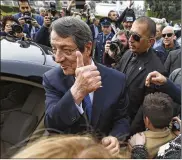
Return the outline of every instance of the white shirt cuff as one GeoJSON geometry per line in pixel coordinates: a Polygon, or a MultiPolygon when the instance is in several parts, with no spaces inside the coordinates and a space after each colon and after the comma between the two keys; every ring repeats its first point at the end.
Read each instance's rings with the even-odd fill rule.
{"type": "Polygon", "coordinates": [[[81,115],[82,114],[84,113],[84,111],[82,107],[82,103],[79,105],[78,106],[75,102],[76,107],[81,115]]]}

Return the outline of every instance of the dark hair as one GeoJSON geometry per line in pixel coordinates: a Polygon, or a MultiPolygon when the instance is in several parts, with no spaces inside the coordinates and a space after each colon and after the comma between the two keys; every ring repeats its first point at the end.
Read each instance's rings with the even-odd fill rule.
{"type": "Polygon", "coordinates": [[[7,21],[13,21],[19,25],[19,21],[12,16],[4,16],[2,22],[2,30],[4,30],[6,25],[7,21]]]}
{"type": "Polygon", "coordinates": [[[69,16],[65,16],[67,17],[63,17],[59,19],[58,19],[51,24],[50,31],[55,31],[59,36],[64,38],[68,37],[72,37],[72,38],[74,42],[77,46],[79,48],[80,52],[84,52],[85,44],[89,42],[90,41],[92,42],[93,40],[92,33],[88,25],[83,21],[77,18],[69,16]]]}
{"type": "Polygon", "coordinates": [[[29,5],[30,6],[29,0],[18,0],[18,4],[20,7],[19,2],[27,2],[29,5]]]}
{"type": "Polygon", "coordinates": [[[137,17],[136,22],[141,23],[147,24],[147,30],[149,34],[150,37],[155,37],[156,33],[156,24],[150,17],[144,16],[142,16],[138,18],[137,17]]]}
{"type": "Polygon", "coordinates": [[[144,117],[148,117],[151,122],[153,126],[153,127],[161,129],[166,127],[170,125],[169,124],[173,116],[172,100],[167,94],[159,92],[154,92],[156,93],[147,94],[149,95],[145,96],[143,104],[143,111],[144,117]]]}
{"type": "Polygon", "coordinates": [[[111,16],[112,11],[113,12],[117,12],[113,10],[110,10],[108,14],[108,17],[111,16]]]}

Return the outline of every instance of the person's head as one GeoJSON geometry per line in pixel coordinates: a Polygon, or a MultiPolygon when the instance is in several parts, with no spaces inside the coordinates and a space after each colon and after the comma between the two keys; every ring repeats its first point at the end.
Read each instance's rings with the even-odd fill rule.
{"type": "Polygon", "coordinates": [[[165,25],[161,23],[157,23],[156,26],[156,40],[159,40],[162,36],[162,30],[164,29],[165,25]]]}
{"type": "Polygon", "coordinates": [[[162,31],[163,43],[165,46],[165,48],[172,48],[174,45],[174,40],[175,36],[173,27],[171,26],[166,26],[162,31]]]}
{"type": "Polygon", "coordinates": [[[129,46],[131,51],[136,54],[141,54],[145,52],[153,45],[155,41],[156,29],[156,25],[154,21],[150,18],[145,16],[142,16],[135,20],[130,31],[129,46]]]}
{"type": "Polygon", "coordinates": [[[93,40],[92,33],[88,25],[83,21],[79,19],[74,17],[67,16],[56,20],[52,23],[50,29],[51,29],[50,40],[52,47],[53,52],[55,57],[55,61],[60,64],[61,68],[62,68],[65,75],[74,75],[77,66],[77,62],[76,51],[79,51],[78,50],[82,53],[83,57],[84,65],[88,65],[90,63],[92,48],[92,42],[93,40]]]}
{"type": "Polygon", "coordinates": [[[46,159],[61,158],[71,158],[69,159],[76,158],[103,158],[113,158],[105,148],[99,144],[92,138],[88,136],[84,136],[74,135],[75,136],[69,135],[63,136],[57,135],[59,136],[54,136],[46,138],[43,138],[31,144],[26,147],[21,151],[20,152],[13,156],[13,158],[24,158],[22,159],[29,158],[42,158],[46,159]]]}
{"type": "Polygon", "coordinates": [[[129,9],[127,10],[122,23],[125,30],[130,30],[132,26],[132,25],[136,18],[135,15],[134,11],[131,9],[129,9]]]}
{"type": "Polygon", "coordinates": [[[18,0],[18,3],[20,12],[24,14],[25,12],[29,12],[30,13],[31,12],[31,8],[28,0],[18,0]]]}
{"type": "Polygon", "coordinates": [[[116,37],[119,41],[120,39],[120,41],[126,49],[127,47],[128,49],[128,39],[126,31],[122,30],[121,30],[117,32],[116,37]]]}
{"type": "Polygon", "coordinates": [[[143,111],[144,121],[146,128],[153,129],[162,129],[169,126],[169,124],[171,121],[173,117],[173,111],[172,100],[168,95],[164,93],[156,92],[157,93],[152,93],[145,96],[143,104],[143,111]]]}
{"type": "Polygon", "coordinates": [[[99,25],[100,20],[98,18],[94,18],[93,20],[93,24],[97,26],[99,25]]]}
{"type": "Polygon", "coordinates": [[[103,33],[106,35],[110,33],[111,33],[111,28],[112,30],[111,25],[111,19],[107,17],[104,17],[100,19],[101,28],[103,33]]]}
{"type": "Polygon", "coordinates": [[[12,25],[15,23],[19,25],[19,23],[17,19],[16,19],[12,16],[4,16],[2,22],[2,30],[7,33],[10,33],[8,32],[12,31],[12,25]]]}
{"type": "Polygon", "coordinates": [[[116,11],[112,10],[110,12],[109,10],[108,17],[113,21],[117,21],[117,15],[116,11]]]}
{"type": "Polygon", "coordinates": [[[46,11],[45,8],[41,7],[40,6],[39,11],[40,15],[44,17],[46,15],[46,11]]]}

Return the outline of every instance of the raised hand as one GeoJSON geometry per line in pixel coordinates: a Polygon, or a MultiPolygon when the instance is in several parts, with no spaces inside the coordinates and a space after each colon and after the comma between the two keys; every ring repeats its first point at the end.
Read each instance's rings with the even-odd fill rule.
{"type": "Polygon", "coordinates": [[[75,71],[75,73],[76,79],[74,84],[71,88],[71,92],[75,101],[75,103],[79,105],[84,98],[85,96],[101,87],[101,79],[100,72],[98,71],[96,66],[92,65],[90,65],[84,66],[84,62],[83,57],[80,51],[78,51],[76,52],[77,60],[77,67],[75,71]]]}
{"type": "Polygon", "coordinates": [[[146,79],[145,84],[148,88],[152,82],[152,84],[154,84],[158,85],[162,85],[166,83],[167,80],[165,76],[164,76],[158,72],[156,71],[152,71],[154,72],[149,73],[146,79]]]}

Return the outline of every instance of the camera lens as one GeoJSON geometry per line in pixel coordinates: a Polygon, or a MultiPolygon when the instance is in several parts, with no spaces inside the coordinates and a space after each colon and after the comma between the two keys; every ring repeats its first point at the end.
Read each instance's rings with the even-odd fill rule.
{"type": "Polygon", "coordinates": [[[111,41],[110,49],[113,53],[114,52],[116,51],[118,46],[117,43],[112,43],[111,41]]]}

